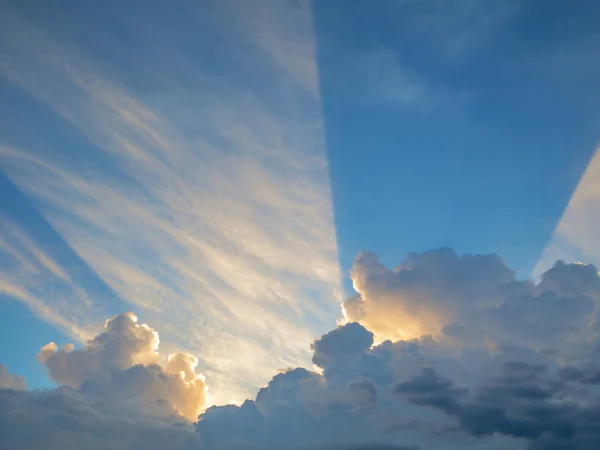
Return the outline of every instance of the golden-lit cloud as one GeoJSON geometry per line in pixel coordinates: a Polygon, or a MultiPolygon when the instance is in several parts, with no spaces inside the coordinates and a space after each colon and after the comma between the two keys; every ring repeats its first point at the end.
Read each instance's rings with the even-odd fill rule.
{"type": "Polygon", "coordinates": [[[133,397],[144,403],[167,402],[166,414],[177,412],[193,422],[205,406],[207,388],[203,375],[195,373],[199,358],[192,355],[179,353],[170,355],[164,366],[160,366],[159,337],[157,332],[145,324],[139,324],[136,316],[129,312],[106,320],[103,332],[91,339],[81,349],[77,349],[71,344],[67,344],[60,351],[54,343],[50,343],[41,348],[36,358],[48,369],[51,379],[60,384],[70,386],[98,397],[106,403],[114,399],[133,397]]]}
{"type": "Polygon", "coordinates": [[[380,262],[377,255],[363,251],[356,257],[351,272],[351,278],[356,295],[346,300],[342,306],[346,322],[359,322],[374,333],[376,342],[416,339],[426,335],[436,336],[441,333],[444,327],[456,321],[475,306],[495,305],[502,296],[502,286],[514,280],[514,273],[496,255],[456,255],[451,249],[442,249],[419,254],[409,254],[405,260],[394,269],[389,269],[380,262]],[[483,281],[478,278],[482,271],[486,271],[483,281]]]}

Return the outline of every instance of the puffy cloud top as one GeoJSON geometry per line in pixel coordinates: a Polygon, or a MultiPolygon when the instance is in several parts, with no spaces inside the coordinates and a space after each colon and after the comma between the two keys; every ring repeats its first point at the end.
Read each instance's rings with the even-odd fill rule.
{"type": "Polygon", "coordinates": [[[484,305],[497,305],[508,292],[526,292],[533,287],[528,282],[516,283],[513,272],[497,255],[467,255],[457,256],[450,248],[419,253],[412,253],[399,265],[394,270],[390,270],[381,264],[376,254],[362,251],[356,258],[351,271],[351,279],[357,295],[344,302],[343,306],[348,320],[361,322],[381,340],[388,339],[394,340],[415,338],[427,334],[437,334],[446,325],[457,319],[468,310],[484,305]]]}
{"type": "Polygon", "coordinates": [[[55,343],[50,343],[43,347],[37,357],[46,367],[51,378],[58,383],[67,385],[95,398],[106,398],[118,403],[120,399],[136,399],[152,406],[150,410],[155,410],[157,414],[180,414],[193,421],[197,418],[205,403],[206,387],[203,376],[194,372],[199,362],[195,356],[181,353],[170,355],[164,367],[159,364],[159,337],[157,332],[145,324],[139,324],[136,316],[132,313],[124,313],[106,321],[103,332],[92,339],[81,349],[76,349],[69,344],[59,351],[55,343]]]}
{"type": "Polygon", "coordinates": [[[543,276],[540,284],[536,286],[532,282],[517,280],[513,271],[497,255],[457,255],[449,248],[410,255],[394,270],[390,270],[381,264],[376,255],[369,253],[358,254],[351,272],[351,278],[358,294],[342,303],[348,321],[357,321],[373,332],[378,341],[419,338],[425,335],[452,337],[466,345],[482,339],[493,345],[519,345],[525,342],[538,349],[557,346],[566,349],[567,344],[589,339],[593,330],[588,326],[595,310],[596,301],[600,300],[600,287],[596,268],[591,265],[558,263],[543,276]]]}
{"type": "Polygon", "coordinates": [[[47,368],[52,379],[58,383],[78,387],[97,373],[109,369],[125,370],[138,364],[150,364],[157,363],[159,359],[158,351],[159,339],[158,333],[144,324],[138,324],[138,318],[132,313],[128,312],[107,320],[104,326],[104,332],[87,342],[84,348],[75,350],[73,344],[68,344],[59,351],[56,344],[51,342],[43,347],[37,357],[47,368]]]}

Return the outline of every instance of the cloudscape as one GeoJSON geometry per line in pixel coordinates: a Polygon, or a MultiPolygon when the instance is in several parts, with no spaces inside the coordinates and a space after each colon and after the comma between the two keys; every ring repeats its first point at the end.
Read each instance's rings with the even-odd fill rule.
{"type": "Polygon", "coordinates": [[[311,345],[313,368],[292,367],[280,370],[255,396],[238,405],[206,406],[210,388],[197,370],[198,357],[188,354],[160,354],[158,333],[129,312],[107,319],[102,332],[77,349],[70,343],[59,349],[54,342],[43,345],[36,356],[58,388],[25,391],[25,382],[2,367],[0,399],[1,444],[8,448],[75,448],[222,449],[309,448],[338,449],[373,448],[408,449],[466,448],[481,449],[592,449],[600,442],[600,406],[599,325],[596,305],[600,300],[600,277],[594,265],[556,263],[537,284],[519,279],[498,255],[458,255],[448,248],[410,255],[393,271],[380,264],[374,254],[360,254],[356,259],[352,278],[361,278],[359,293],[344,303],[353,305],[347,321],[316,339],[311,345]]]}
{"type": "Polygon", "coordinates": [[[514,0],[162,0],[86,1],[0,0],[0,450],[600,450],[600,240],[596,232],[600,214],[600,63],[600,4],[594,1],[514,0]]]}

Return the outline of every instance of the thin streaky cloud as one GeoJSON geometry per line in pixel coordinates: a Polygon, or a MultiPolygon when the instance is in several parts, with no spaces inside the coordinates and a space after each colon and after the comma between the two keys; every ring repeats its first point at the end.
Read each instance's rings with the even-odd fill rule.
{"type": "MultiPolygon", "coordinates": [[[[248,392],[267,381],[274,368],[310,364],[310,341],[333,325],[338,315],[339,267],[319,101],[280,60],[273,66],[273,51],[256,48],[255,70],[279,78],[282,89],[270,88],[269,99],[278,98],[278,104],[261,102],[261,87],[243,85],[243,81],[215,76],[198,61],[188,60],[181,64],[196,77],[183,88],[175,83],[158,96],[145,96],[133,91],[95,61],[16,18],[3,19],[13,25],[7,31],[8,62],[2,66],[3,76],[46,104],[87,138],[92,145],[71,154],[54,147],[37,148],[3,145],[0,157],[9,177],[33,200],[44,216],[74,250],[121,298],[134,305],[145,320],[160,324],[166,349],[190,351],[201,356],[201,365],[217,402],[245,397],[248,392]],[[108,170],[93,163],[100,157],[109,159],[108,170]]],[[[167,61],[158,61],[156,68],[166,78],[178,70],[167,61]]],[[[304,64],[316,65],[305,49],[315,43],[301,42],[295,48],[301,49],[304,64]]],[[[272,27],[275,17],[251,26],[252,30],[272,27]]],[[[300,14],[295,6],[294,17],[310,18],[310,10],[300,14]]],[[[267,45],[264,37],[251,40],[253,44],[267,45]]],[[[275,37],[280,28],[275,27],[264,35],[275,37]]],[[[309,22],[300,40],[312,33],[309,22]]],[[[61,316],[68,312],[59,308],[52,311],[61,316]]]]}
{"type": "Polygon", "coordinates": [[[238,0],[219,0],[215,4],[220,12],[233,22],[236,29],[270,55],[274,63],[281,67],[295,83],[316,99],[320,98],[318,67],[316,63],[316,52],[312,26],[312,12],[309,0],[292,1],[288,0],[263,0],[257,9],[256,4],[238,0]],[[263,26],[266,22],[270,26],[263,26]]]}
{"type": "Polygon", "coordinates": [[[82,342],[93,336],[92,332],[98,325],[93,305],[85,290],[76,285],[60,265],[6,216],[0,215],[0,266],[2,270],[0,274],[0,294],[23,302],[34,312],[77,341],[82,342]]]}

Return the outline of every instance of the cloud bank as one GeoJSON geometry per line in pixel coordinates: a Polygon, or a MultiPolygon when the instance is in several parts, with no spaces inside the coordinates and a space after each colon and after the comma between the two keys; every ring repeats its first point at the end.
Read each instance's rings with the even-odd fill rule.
{"type": "Polygon", "coordinates": [[[380,264],[376,255],[364,252],[357,256],[351,276],[358,293],[343,304],[349,321],[324,335],[311,344],[315,371],[295,367],[281,371],[252,399],[240,405],[212,406],[205,410],[202,397],[196,397],[195,408],[187,408],[193,395],[186,395],[184,405],[182,385],[200,377],[194,373],[195,359],[189,355],[175,356],[161,366],[157,352],[158,337],[155,331],[137,323],[133,314],[123,314],[107,321],[104,331],[79,349],[44,346],[38,356],[53,378],[70,386],[47,391],[0,390],[0,423],[11,425],[0,436],[0,444],[13,448],[32,446],[37,436],[26,436],[23,430],[35,426],[43,436],[51,436],[65,448],[75,448],[86,439],[87,448],[106,448],[108,436],[123,436],[120,448],[168,448],[227,449],[376,449],[587,450],[600,446],[600,384],[598,303],[600,299],[600,276],[593,265],[556,263],[536,284],[518,279],[497,255],[458,255],[448,249],[409,254],[393,271],[380,264]],[[192,410],[201,413],[194,421],[192,410]]]}

